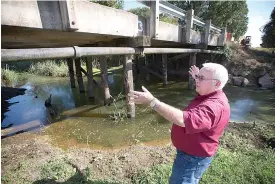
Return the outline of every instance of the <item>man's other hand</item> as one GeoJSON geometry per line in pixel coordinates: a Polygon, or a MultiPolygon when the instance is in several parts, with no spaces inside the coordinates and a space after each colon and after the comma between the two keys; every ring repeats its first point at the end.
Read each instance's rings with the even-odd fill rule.
{"type": "Polygon", "coordinates": [[[189,74],[193,77],[194,80],[195,78],[195,76],[199,74],[199,68],[194,65],[192,66],[191,66],[189,70],[189,74]]]}

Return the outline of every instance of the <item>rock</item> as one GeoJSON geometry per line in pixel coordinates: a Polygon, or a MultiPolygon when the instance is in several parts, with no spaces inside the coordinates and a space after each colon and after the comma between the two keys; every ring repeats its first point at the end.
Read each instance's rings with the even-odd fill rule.
{"type": "Polygon", "coordinates": [[[236,86],[243,86],[244,87],[248,85],[249,84],[249,80],[247,78],[241,77],[232,77],[233,81],[233,84],[236,86]]]}
{"type": "Polygon", "coordinates": [[[242,85],[243,77],[234,77],[232,78],[233,80],[233,84],[237,86],[241,86],[242,85]]]}
{"type": "Polygon", "coordinates": [[[231,74],[228,75],[228,79],[227,83],[229,84],[233,84],[233,78],[231,74]]]}
{"type": "Polygon", "coordinates": [[[244,87],[248,85],[249,84],[249,80],[247,78],[243,78],[242,85],[244,87]]]}
{"type": "Polygon", "coordinates": [[[267,72],[266,74],[258,79],[258,82],[262,88],[265,88],[270,89],[274,87],[274,85],[269,74],[267,72]]]}

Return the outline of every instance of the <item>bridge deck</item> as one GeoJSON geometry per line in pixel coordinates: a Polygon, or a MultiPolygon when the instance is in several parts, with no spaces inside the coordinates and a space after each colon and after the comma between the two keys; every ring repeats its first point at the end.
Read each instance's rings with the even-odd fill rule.
{"type": "MultiPolygon", "coordinates": [[[[186,47],[193,44],[204,43],[204,34],[191,30],[190,42],[186,42],[186,28],[159,21],[158,32],[158,37],[152,37],[150,33],[150,20],[133,14],[123,10],[120,10],[85,1],[1,1],[2,7],[1,18],[2,36],[2,48],[6,49],[13,48],[36,48],[82,46],[96,46],[99,44],[109,43],[116,44],[110,46],[133,46],[132,39],[139,36],[149,38],[149,41],[144,45],[137,45],[140,46],[163,47],[167,46],[172,47],[186,47]]],[[[208,45],[215,46],[223,46],[223,34],[213,34],[209,35],[208,45]]]]}

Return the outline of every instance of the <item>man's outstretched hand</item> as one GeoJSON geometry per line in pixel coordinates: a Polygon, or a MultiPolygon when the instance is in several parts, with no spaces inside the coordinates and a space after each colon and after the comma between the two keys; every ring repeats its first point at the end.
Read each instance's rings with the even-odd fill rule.
{"type": "Polygon", "coordinates": [[[199,68],[194,65],[192,66],[191,66],[189,70],[189,74],[194,78],[192,79],[196,79],[195,76],[196,75],[200,74],[199,73],[199,68]]]}
{"type": "Polygon", "coordinates": [[[142,88],[143,92],[135,91],[130,90],[132,91],[130,91],[129,96],[131,101],[137,104],[149,104],[154,98],[154,97],[143,85],[142,88]]]}

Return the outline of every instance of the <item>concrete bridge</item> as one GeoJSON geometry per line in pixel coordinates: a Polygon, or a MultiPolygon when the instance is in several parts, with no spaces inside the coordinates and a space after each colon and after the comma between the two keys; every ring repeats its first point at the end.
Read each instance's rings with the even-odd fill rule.
{"type": "MultiPolygon", "coordinates": [[[[88,85],[89,96],[94,98],[93,91],[93,76],[91,68],[91,56],[100,56],[100,61],[102,74],[102,78],[105,94],[105,104],[107,104],[110,98],[110,94],[108,86],[107,75],[106,55],[125,55],[124,63],[125,83],[126,93],[133,88],[132,65],[133,54],[162,54],[161,60],[163,71],[161,75],[163,80],[163,85],[167,84],[167,54],[173,53],[186,54],[190,55],[189,64],[192,65],[196,63],[196,53],[222,54],[218,51],[206,50],[208,48],[213,48],[219,46],[224,46],[226,34],[226,29],[220,29],[211,24],[211,20],[204,22],[194,16],[194,10],[185,11],[164,1],[139,1],[150,8],[151,15],[148,19],[123,10],[119,10],[94,3],[86,1],[25,1],[21,1],[1,1],[2,8],[1,15],[2,40],[1,57],[2,62],[49,59],[67,59],[70,73],[71,86],[75,87],[74,71],[73,62],[75,65],[76,74],[79,88],[82,93],[85,90],[82,77],[80,62],[80,57],[87,57],[87,72],[89,87],[88,85]],[[159,17],[160,11],[185,20],[185,26],[175,25],[159,21],[159,17]],[[194,29],[197,25],[204,30],[202,33],[194,29]]],[[[130,118],[135,116],[134,104],[130,104],[128,97],[126,100],[130,118]]],[[[191,76],[189,77],[190,88],[193,88],[191,76]]],[[[155,71],[147,71],[157,75],[155,71]]]]}

